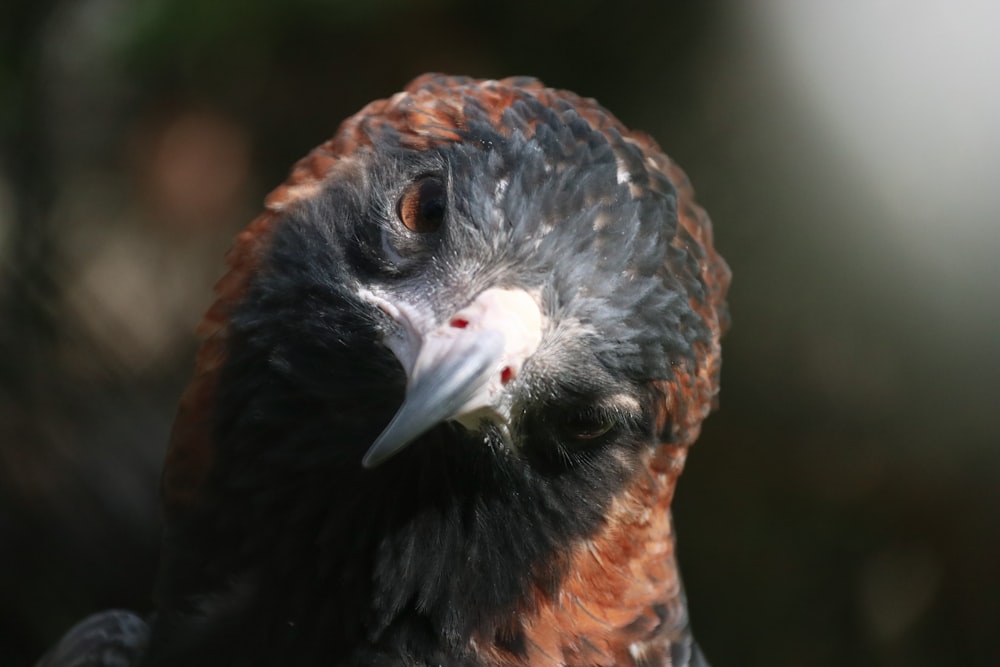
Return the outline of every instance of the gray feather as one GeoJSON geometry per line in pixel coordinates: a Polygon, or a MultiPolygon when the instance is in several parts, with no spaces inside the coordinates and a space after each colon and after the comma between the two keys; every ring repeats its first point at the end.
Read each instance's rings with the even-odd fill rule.
{"type": "Polygon", "coordinates": [[[91,615],[71,628],[53,648],[36,663],[35,667],[136,667],[149,638],[149,628],[144,620],[132,612],[120,610],[109,610],[91,615]]]}

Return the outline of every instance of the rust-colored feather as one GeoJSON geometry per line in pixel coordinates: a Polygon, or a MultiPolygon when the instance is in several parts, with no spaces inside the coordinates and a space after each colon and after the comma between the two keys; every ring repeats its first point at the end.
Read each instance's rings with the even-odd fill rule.
{"type": "Polygon", "coordinates": [[[533,608],[525,610],[516,621],[527,641],[527,655],[514,655],[502,649],[503,643],[480,637],[477,643],[482,656],[491,664],[542,667],[601,665],[624,667],[629,665],[670,664],[650,659],[655,655],[669,656],[670,642],[682,640],[687,632],[687,620],[674,553],[674,540],[669,508],[677,478],[682,470],[686,448],[679,446],[665,446],[646,460],[647,470],[613,502],[603,529],[597,535],[576,545],[567,558],[565,577],[555,597],[536,589],[533,608]]]}

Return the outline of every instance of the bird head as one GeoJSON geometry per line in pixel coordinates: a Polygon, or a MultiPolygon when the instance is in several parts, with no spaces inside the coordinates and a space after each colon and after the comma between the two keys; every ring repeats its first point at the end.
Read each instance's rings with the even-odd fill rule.
{"type": "MultiPolygon", "coordinates": [[[[238,238],[217,296],[202,325],[204,341],[194,379],[181,403],[164,474],[168,540],[218,543],[238,534],[241,546],[224,560],[217,546],[193,548],[206,563],[246,564],[255,548],[243,533],[260,529],[264,510],[284,518],[258,539],[277,543],[295,522],[310,523],[303,544],[356,540],[373,571],[360,574],[365,593],[387,600],[381,630],[413,604],[459,635],[475,622],[451,622],[462,595],[475,597],[477,619],[526,595],[535,580],[551,593],[566,571],[570,546],[593,537],[608,524],[611,509],[654,472],[659,496],[636,500],[665,508],[683,457],[716,397],[729,270],[713,248],[711,227],[681,171],[648,136],[630,131],[595,102],[527,79],[485,81],[429,74],[390,99],[373,102],[343,124],[335,136],[297,164],[288,180],[268,197],[265,210],[238,238]],[[451,590],[489,576],[481,567],[505,564],[486,593],[451,590]],[[524,585],[501,583],[512,572],[526,573],[524,585]],[[416,538],[435,543],[425,561],[416,538]],[[466,578],[460,572],[470,561],[480,570],[466,578]],[[307,521],[302,505],[318,508],[307,521]]],[[[165,559],[166,588],[208,580],[205,567],[193,576],[189,556],[165,559]]]]}

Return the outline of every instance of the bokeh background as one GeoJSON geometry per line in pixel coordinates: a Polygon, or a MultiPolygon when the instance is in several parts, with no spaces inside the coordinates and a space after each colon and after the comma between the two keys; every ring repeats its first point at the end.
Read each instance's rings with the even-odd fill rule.
{"type": "Polygon", "coordinates": [[[230,239],[299,156],[333,133],[341,119],[427,70],[493,77],[525,73],[600,100],[630,126],[647,130],[687,170],[715,223],[717,244],[733,268],[732,329],[725,342],[722,410],[710,419],[691,457],[675,503],[682,561],[697,635],[715,665],[1000,665],[1000,261],[1000,9],[986,0],[703,1],[698,3],[583,0],[456,2],[445,0],[13,0],[0,7],[0,665],[29,665],[74,619],[108,606],[148,609],[158,541],[157,478],[175,403],[193,362],[194,330],[230,239]]]}

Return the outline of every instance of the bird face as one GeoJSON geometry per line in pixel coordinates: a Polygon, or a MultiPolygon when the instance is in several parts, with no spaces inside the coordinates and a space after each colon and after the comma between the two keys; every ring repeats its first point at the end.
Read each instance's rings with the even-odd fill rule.
{"type": "MultiPolygon", "coordinates": [[[[650,381],[670,376],[671,364],[692,355],[693,322],[681,283],[666,271],[670,236],[676,232],[676,198],[669,183],[643,165],[641,150],[619,138],[617,147],[590,125],[567,126],[567,120],[536,103],[508,114],[507,127],[468,123],[461,140],[422,150],[405,149],[391,133],[341,166],[319,197],[302,203],[292,214],[296,222],[279,231],[278,250],[269,258],[275,274],[293,260],[281,251],[288,236],[315,237],[315,241],[289,253],[308,257],[312,267],[323,266],[323,255],[343,258],[327,275],[315,271],[342,299],[303,316],[370,327],[369,335],[390,351],[404,373],[405,400],[362,459],[364,467],[376,467],[439,423],[457,423],[490,445],[524,455],[530,442],[551,441],[548,452],[532,452],[542,459],[567,461],[610,440],[616,428],[639,430],[653,444],[653,409],[642,410],[650,381]],[[688,328],[685,338],[670,331],[679,324],[688,328]]],[[[397,381],[399,373],[390,373],[383,382],[397,381]]],[[[278,294],[283,301],[297,298],[294,294],[278,294]]],[[[341,336],[329,345],[344,347],[341,336]]],[[[341,382],[331,371],[330,384],[341,382]]]]}
{"type": "Polygon", "coordinates": [[[490,127],[471,128],[480,135],[427,152],[401,151],[395,146],[379,146],[362,158],[350,188],[359,207],[334,221],[310,212],[304,224],[335,225],[331,240],[353,261],[344,282],[350,285],[352,306],[376,322],[377,338],[392,352],[405,373],[406,395],[401,407],[364,456],[363,465],[375,467],[437,424],[452,421],[499,447],[524,454],[527,433],[542,425],[563,459],[597,445],[617,426],[637,426],[651,416],[640,411],[641,385],[668,372],[668,354],[659,331],[677,306],[677,293],[660,276],[667,249],[662,221],[670,218],[674,199],[667,195],[638,207],[608,142],[596,142],[593,129],[576,138],[555,135],[557,127],[526,137],[517,131],[506,137],[490,127]],[[533,411],[545,414],[545,424],[532,424],[533,411]]]}
{"type": "MultiPolygon", "coordinates": [[[[239,599],[224,605],[212,627],[258,626],[291,642],[284,619],[300,629],[308,615],[329,620],[309,641],[334,645],[345,656],[359,640],[369,646],[445,643],[453,656],[500,649],[521,660],[545,642],[531,626],[569,581],[598,581],[595,593],[628,606],[620,626],[632,637],[663,633],[671,601],[679,600],[678,578],[664,574],[672,541],[666,512],[684,454],[715,399],[728,269],[712,248],[711,229],[680,170],[646,136],[630,132],[596,103],[522,78],[492,83],[428,75],[388,100],[373,103],[343,124],[335,137],[297,164],[288,181],[269,196],[266,210],[238,239],[201,332],[206,336],[195,378],[181,403],[164,474],[168,543],[159,585],[161,611],[185,609],[192,599],[239,599]],[[631,582],[619,578],[623,571],[649,574],[631,582]],[[649,568],[631,562],[661,554],[649,568]],[[242,581],[239,597],[224,591],[242,581]]],[[[579,618],[552,610],[572,628],[573,646],[596,642],[579,618]]]]}

